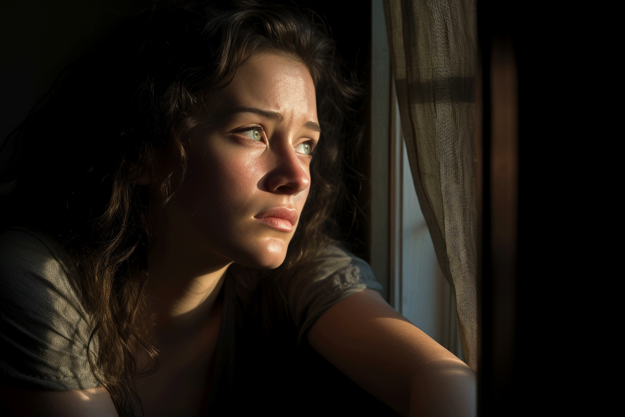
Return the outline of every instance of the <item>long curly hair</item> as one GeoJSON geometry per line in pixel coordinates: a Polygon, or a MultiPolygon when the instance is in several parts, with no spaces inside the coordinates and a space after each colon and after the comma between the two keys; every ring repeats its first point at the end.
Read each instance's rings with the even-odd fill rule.
{"type": "Polygon", "coordinates": [[[205,4],[201,2],[178,1],[146,11],[120,24],[113,34],[90,49],[60,74],[54,87],[7,139],[16,143],[11,166],[0,176],[2,182],[16,181],[15,190],[1,198],[3,209],[2,228],[17,225],[37,228],[55,236],[62,244],[71,260],[82,302],[90,316],[92,329],[87,356],[93,373],[111,397],[120,416],[130,415],[129,406],[136,397],[133,378],[154,371],[158,365],[156,350],[147,338],[148,327],[140,318],[145,308],[147,254],[154,231],[151,227],[155,214],[166,205],[183,181],[186,171],[185,134],[201,123],[200,116],[212,93],[228,84],[240,66],[255,53],[271,51],[286,53],[303,62],[309,69],[316,89],[318,116],[323,136],[311,161],[311,188],[298,228],[288,248],[286,259],[279,268],[263,273],[273,279],[287,279],[312,260],[324,246],[344,239],[344,228],[337,223],[337,212],[356,211],[356,197],[346,189],[347,178],[362,178],[354,167],[363,134],[353,103],[358,103],[362,93],[353,76],[345,74],[329,31],[323,20],[308,10],[244,0],[205,4]],[[144,348],[153,362],[147,372],[138,371],[134,356],[137,348],[144,348]],[[150,186],[135,185],[142,169],[148,169],[155,180],[150,186]]]}

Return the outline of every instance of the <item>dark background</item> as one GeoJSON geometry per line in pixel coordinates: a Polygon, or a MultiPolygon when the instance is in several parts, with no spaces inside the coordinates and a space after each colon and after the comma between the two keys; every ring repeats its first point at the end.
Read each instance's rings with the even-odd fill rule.
{"type": "MultiPolygon", "coordinates": [[[[611,341],[611,329],[620,326],[622,319],[614,313],[614,307],[620,304],[620,291],[614,291],[614,277],[623,275],[620,265],[620,234],[614,228],[615,210],[621,213],[614,201],[623,185],[615,184],[613,170],[620,170],[622,153],[611,151],[623,117],[613,115],[622,100],[617,84],[622,84],[622,66],[617,63],[622,35],[615,35],[622,25],[610,20],[622,18],[607,9],[593,6],[571,7],[555,2],[536,2],[479,0],[477,13],[484,83],[484,159],[489,162],[489,114],[491,44],[496,39],[511,42],[518,78],[518,211],[515,261],[512,274],[497,275],[489,266],[492,251],[486,198],[484,204],[482,283],[480,287],[481,303],[481,333],[480,416],[565,416],[608,415],[621,408],[618,383],[620,372],[616,370],[621,348],[611,341]],[[503,302],[513,304],[515,317],[504,317],[513,328],[514,339],[509,350],[498,349],[495,342],[502,337],[493,323],[503,315],[494,308],[496,295],[501,295],[504,287],[509,289],[503,302]],[[500,371],[503,363],[511,372],[504,376],[500,371]]],[[[488,174],[484,176],[485,196],[489,195],[488,174]]]]}

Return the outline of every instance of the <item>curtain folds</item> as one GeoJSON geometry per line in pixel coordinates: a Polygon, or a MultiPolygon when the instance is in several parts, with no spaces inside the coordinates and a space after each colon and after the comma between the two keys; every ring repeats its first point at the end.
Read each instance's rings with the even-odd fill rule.
{"type": "Polygon", "coordinates": [[[456,295],[459,329],[465,360],[472,369],[477,370],[477,294],[476,290],[478,229],[477,224],[476,188],[473,146],[475,119],[474,86],[477,50],[476,0],[384,0],[384,8],[402,129],[418,199],[431,235],[440,267],[456,295]]]}

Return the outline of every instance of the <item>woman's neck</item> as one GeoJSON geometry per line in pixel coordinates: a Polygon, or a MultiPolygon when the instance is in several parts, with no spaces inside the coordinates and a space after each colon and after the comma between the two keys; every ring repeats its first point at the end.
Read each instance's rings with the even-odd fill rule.
{"type": "Polygon", "coordinates": [[[153,240],[148,260],[147,309],[147,316],[156,315],[153,331],[153,341],[159,348],[183,344],[202,330],[207,321],[214,304],[225,280],[227,269],[232,262],[217,256],[212,256],[203,249],[201,242],[196,242],[193,236],[186,235],[175,228],[169,228],[164,233],[162,232],[153,240]]]}

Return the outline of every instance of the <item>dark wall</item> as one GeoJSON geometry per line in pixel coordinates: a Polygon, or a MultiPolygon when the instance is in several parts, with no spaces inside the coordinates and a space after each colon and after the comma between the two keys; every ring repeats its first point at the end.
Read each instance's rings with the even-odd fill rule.
{"type": "MultiPolygon", "coordinates": [[[[563,7],[559,4],[486,0],[478,2],[478,27],[483,56],[484,80],[488,80],[493,40],[509,42],[516,64],[518,83],[518,191],[518,212],[515,263],[512,273],[500,274],[488,270],[490,243],[485,239],[481,293],[482,299],[482,378],[479,388],[481,417],[543,415],[609,415],[616,406],[619,396],[611,394],[621,387],[612,382],[621,374],[616,369],[621,345],[610,340],[611,332],[603,329],[620,328],[621,318],[612,313],[612,306],[619,308],[621,292],[612,290],[622,276],[620,237],[614,222],[620,212],[610,200],[617,197],[622,186],[612,187],[610,169],[622,166],[609,160],[608,154],[622,158],[610,145],[620,141],[615,124],[621,124],[622,117],[612,117],[609,111],[620,109],[616,104],[621,97],[616,86],[622,76],[622,67],[615,64],[622,37],[611,34],[622,26],[609,22],[610,12],[598,7],[563,7]],[[513,332],[513,343],[502,347],[493,318],[502,319],[513,332]],[[509,300],[502,300],[495,291],[508,286],[509,300]]],[[[488,116],[488,83],[484,82],[485,112],[488,116]]],[[[485,222],[483,234],[488,236],[490,226],[485,222]]],[[[485,169],[490,156],[485,145],[485,169]]],[[[490,133],[485,130],[484,140],[488,142],[490,133]]],[[[482,120],[485,127],[489,122],[487,116],[482,120]]]]}
{"type": "Polygon", "coordinates": [[[2,116],[0,120],[0,140],[3,141],[6,135],[19,124],[40,95],[48,89],[60,68],[67,64],[95,39],[104,34],[119,17],[132,12],[148,3],[146,0],[57,0],[53,2],[42,0],[34,0],[26,2],[10,1],[0,3],[0,109],[2,116]]]}

